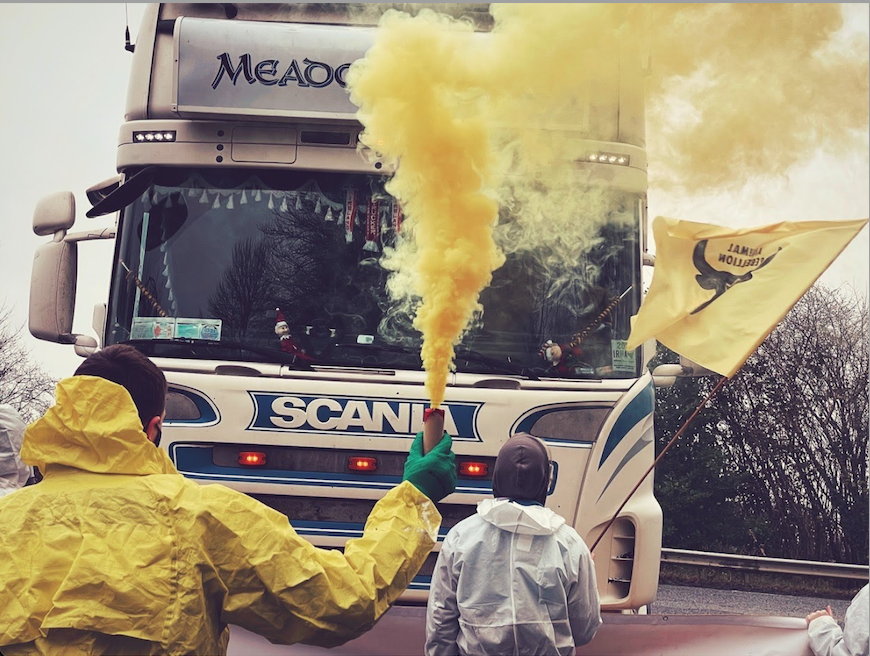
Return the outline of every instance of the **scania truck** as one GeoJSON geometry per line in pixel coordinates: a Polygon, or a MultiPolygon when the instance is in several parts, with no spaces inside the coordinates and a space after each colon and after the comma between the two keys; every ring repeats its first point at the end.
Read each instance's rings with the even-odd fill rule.
{"type": "MultiPolygon", "coordinates": [[[[50,238],[35,255],[31,284],[30,331],[39,339],[69,344],[82,356],[109,344],[131,343],[161,367],[170,383],[163,443],[180,473],[197,481],[229,485],[284,513],[297,531],[319,546],[341,549],[347,539],[359,535],[373,503],[401,480],[403,463],[428,403],[420,357],[420,336],[390,300],[382,257],[402,237],[403,210],[385,189],[390,167],[358,143],[362,128],[347,89],[348,71],[376,39],[376,23],[349,19],[351,5],[218,4],[149,4],[135,45],[124,120],[119,131],[115,177],[89,188],[87,216],[77,218],[73,193],[54,193],[38,203],[32,224],[36,233],[50,238]],[[94,309],[94,336],[72,333],[78,246],[94,239],[115,240],[108,297],[94,309]],[[93,231],[86,217],[116,215],[115,229],[93,231]]],[[[548,503],[591,545],[653,461],[654,380],[646,370],[651,346],[626,353],[629,319],[639,308],[646,251],[646,163],[641,58],[613,57],[609,92],[592,96],[575,133],[577,178],[601,195],[614,220],[602,221],[593,245],[556,280],[540,265],[548,252],[511,252],[479,299],[484,311],[458,344],[443,406],[456,455],[459,485],[440,505],[443,521],[439,538],[490,495],[493,463],[501,445],[514,433],[529,432],[547,443],[553,458],[548,503]]],[[[648,476],[594,550],[603,610],[632,612],[656,599],[663,519],[648,476]]],[[[425,602],[437,546],[401,601],[425,602]]],[[[487,7],[467,4],[485,38],[487,7]]]]}

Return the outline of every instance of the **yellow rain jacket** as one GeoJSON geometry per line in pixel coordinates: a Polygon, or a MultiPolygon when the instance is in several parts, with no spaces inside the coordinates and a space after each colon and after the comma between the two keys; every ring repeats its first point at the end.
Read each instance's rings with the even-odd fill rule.
{"type": "Polygon", "coordinates": [[[99,378],[81,375],[58,383],[56,404],[26,431],[21,457],[45,473],[43,481],[0,499],[0,652],[6,656],[32,654],[225,654],[231,622],[279,643],[340,644],[368,630],[406,588],[432,549],[441,518],[432,502],[407,481],[393,489],[373,507],[361,538],[348,541],[344,551],[318,549],[297,535],[285,516],[245,495],[220,485],[199,485],[179,475],[164,451],[147,441],[132,398],[123,387],[99,378]]]}

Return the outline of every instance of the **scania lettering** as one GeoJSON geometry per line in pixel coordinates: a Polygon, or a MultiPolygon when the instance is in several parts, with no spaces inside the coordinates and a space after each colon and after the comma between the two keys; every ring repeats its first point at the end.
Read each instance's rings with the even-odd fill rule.
{"type": "MultiPolygon", "coordinates": [[[[392,401],[337,398],[323,398],[280,396],[270,393],[250,392],[256,407],[256,413],[249,430],[299,429],[306,431],[340,431],[351,435],[370,436],[374,435],[412,438],[423,428],[423,411],[428,406],[428,402],[409,403],[392,401]]],[[[479,404],[443,404],[445,415],[445,428],[456,441],[479,440],[474,425],[474,416],[479,404]]]]}
{"type": "MultiPolygon", "coordinates": [[[[32,275],[30,329],[37,338],[70,344],[82,355],[111,344],[132,343],[162,368],[170,384],[162,445],[183,474],[203,483],[220,482],[248,493],[287,515],[294,528],[322,547],[338,548],[361,531],[373,503],[401,479],[403,463],[428,403],[418,334],[390,300],[384,255],[402,236],[403,210],[387,191],[388,165],[359,146],[360,125],[346,85],[348,70],[372,45],[377,27],[347,20],[350,4],[190,4],[148,4],[133,54],[124,121],[120,124],[115,177],[88,189],[89,216],[116,216],[115,229],[89,230],[87,217],[76,220],[74,197],[67,191],[48,196],[35,208],[34,231],[50,238],[37,252],[32,275]],[[96,239],[115,239],[109,294],[94,310],[94,336],[72,334],[79,243],[96,239]]],[[[463,337],[445,390],[446,429],[453,435],[459,479],[457,490],[439,505],[444,518],[440,538],[491,494],[492,463],[511,434],[526,431],[543,439],[553,454],[553,475],[547,503],[592,544],[653,460],[654,379],[645,369],[652,348],[625,352],[631,317],[640,305],[645,250],[647,182],[641,57],[629,55],[633,45],[614,43],[609,92],[591,95],[573,125],[557,128],[576,145],[578,186],[594,188],[602,213],[588,251],[554,269],[539,266],[553,259],[545,244],[511,252],[479,299],[483,311],[463,337]]],[[[605,610],[629,612],[649,604],[657,593],[662,521],[651,478],[644,481],[595,550],[598,585],[605,610]]],[[[425,602],[437,545],[403,599],[403,603],[425,602]]],[[[485,5],[444,5],[470,15],[484,40],[492,22],[485,5]]],[[[498,220],[508,228],[512,217],[505,211],[498,220]]]]}

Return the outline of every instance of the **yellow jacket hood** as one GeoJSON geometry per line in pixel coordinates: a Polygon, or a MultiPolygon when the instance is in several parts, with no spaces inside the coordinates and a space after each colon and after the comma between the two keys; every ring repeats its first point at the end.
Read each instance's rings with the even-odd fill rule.
{"type": "Polygon", "coordinates": [[[61,465],[91,472],[140,475],[178,473],[165,452],[152,444],[143,431],[136,407],[128,391],[122,386],[101,378],[90,376],[76,376],[59,381],[56,390],[56,402],[42,418],[33,423],[26,429],[21,452],[21,459],[29,465],[34,465],[44,472],[53,465],[61,465]]]}

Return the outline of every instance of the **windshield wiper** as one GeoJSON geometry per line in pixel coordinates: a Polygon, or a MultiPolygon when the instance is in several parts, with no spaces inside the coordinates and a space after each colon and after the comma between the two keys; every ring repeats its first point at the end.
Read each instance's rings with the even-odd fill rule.
{"type": "MultiPolygon", "coordinates": [[[[456,359],[482,364],[499,373],[522,376],[532,380],[538,380],[538,376],[530,369],[518,364],[484,355],[475,351],[464,349],[457,349],[455,353],[456,359]]],[[[391,344],[373,344],[345,343],[336,346],[340,348],[355,348],[375,352],[389,352],[415,356],[418,360],[420,356],[419,350],[391,344]]]]}
{"type": "Polygon", "coordinates": [[[190,346],[190,355],[196,355],[195,347],[203,347],[207,349],[226,350],[238,350],[256,354],[268,358],[269,362],[291,365],[300,370],[312,370],[311,365],[303,359],[280,350],[227,340],[212,340],[175,338],[173,339],[132,339],[121,343],[129,344],[138,347],[143,351],[150,351],[146,355],[156,356],[154,346],[161,344],[180,346],[190,346]]]}
{"type": "Polygon", "coordinates": [[[461,359],[467,362],[472,362],[486,365],[496,372],[507,374],[518,375],[533,380],[538,380],[538,376],[528,367],[508,361],[484,355],[476,351],[465,349],[456,349],[455,352],[456,359],[461,359]]]}
{"type": "MultiPolygon", "coordinates": [[[[212,340],[175,338],[173,339],[133,339],[122,342],[138,347],[149,355],[156,355],[155,346],[161,345],[188,346],[191,355],[196,355],[196,346],[210,349],[247,351],[267,358],[271,361],[290,365],[302,370],[312,370],[311,365],[300,357],[282,351],[245,343],[225,340],[212,340]]],[[[456,359],[485,365],[493,371],[505,374],[516,375],[538,381],[538,376],[529,368],[522,365],[484,355],[476,351],[458,348],[455,352],[456,359]]],[[[340,348],[357,348],[364,351],[375,352],[386,352],[412,356],[419,359],[420,355],[418,350],[397,345],[387,344],[371,344],[345,343],[335,345],[340,348]]]]}
{"type": "Polygon", "coordinates": [[[339,342],[334,345],[335,348],[342,349],[346,348],[353,349],[358,349],[364,351],[369,351],[375,353],[393,353],[412,356],[420,359],[420,353],[418,348],[410,348],[392,344],[370,344],[354,342],[339,342]]]}

